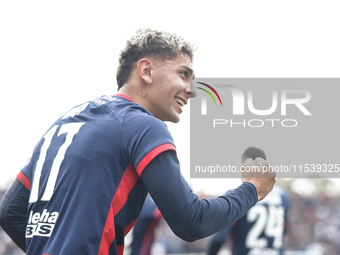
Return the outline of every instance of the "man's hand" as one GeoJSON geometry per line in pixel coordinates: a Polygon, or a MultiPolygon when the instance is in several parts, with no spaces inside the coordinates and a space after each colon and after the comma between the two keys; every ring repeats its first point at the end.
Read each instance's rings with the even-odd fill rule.
{"type": "Polygon", "coordinates": [[[262,158],[257,158],[253,161],[250,157],[244,163],[242,167],[243,171],[242,176],[242,182],[249,182],[253,183],[257,190],[258,196],[258,202],[265,198],[268,193],[272,190],[276,181],[275,176],[276,178],[276,173],[272,171],[267,162],[262,158]]]}

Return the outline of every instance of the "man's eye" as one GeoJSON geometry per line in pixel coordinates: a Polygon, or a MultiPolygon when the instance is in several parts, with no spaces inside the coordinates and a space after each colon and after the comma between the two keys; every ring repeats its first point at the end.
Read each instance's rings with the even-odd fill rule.
{"type": "Polygon", "coordinates": [[[184,75],[184,77],[187,77],[188,72],[186,70],[185,72],[182,72],[180,73],[184,75]]]}

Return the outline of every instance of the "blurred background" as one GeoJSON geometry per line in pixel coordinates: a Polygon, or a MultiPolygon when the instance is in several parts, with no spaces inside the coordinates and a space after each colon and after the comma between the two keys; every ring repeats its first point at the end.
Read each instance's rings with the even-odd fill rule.
{"type": "MultiPolygon", "coordinates": [[[[1,114],[0,137],[0,190],[1,198],[16,175],[29,159],[36,143],[54,121],[75,105],[104,94],[115,94],[117,87],[115,77],[118,61],[119,52],[138,27],[151,27],[180,35],[197,46],[194,63],[195,77],[339,77],[340,41],[338,35],[340,20],[339,12],[340,6],[339,1],[196,1],[133,1],[118,2],[110,1],[47,1],[0,1],[0,104],[1,114]]],[[[277,182],[290,191],[291,197],[291,208],[289,215],[291,226],[285,240],[286,249],[294,254],[340,254],[339,242],[339,179],[281,179],[277,182]]],[[[183,174],[195,192],[215,197],[240,184],[239,179],[190,179],[189,162],[190,141],[189,136],[190,121],[189,106],[185,106],[179,124],[166,123],[175,140],[183,174]]],[[[157,230],[157,241],[154,246],[155,254],[170,253],[201,253],[204,249],[207,239],[188,244],[173,236],[162,222],[157,230]]],[[[12,243],[0,228],[0,254],[19,254],[12,243]]],[[[329,142],[339,144],[339,135],[329,142]]]]}

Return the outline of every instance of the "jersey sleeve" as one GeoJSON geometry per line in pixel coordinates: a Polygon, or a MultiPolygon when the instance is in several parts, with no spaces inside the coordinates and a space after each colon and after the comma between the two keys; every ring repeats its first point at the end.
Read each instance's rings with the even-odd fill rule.
{"type": "Polygon", "coordinates": [[[131,161],[132,165],[140,177],[146,166],[156,157],[156,156],[165,151],[170,150],[176,151],[176,149],[172,137],[165,124],[161,121],[145,113],[140,113],[136,114],[136,110],[134,111],[130,110],[126,115],[122,127],[123,140],[126,152],[131,161]]]}
{"type": "Polygon", "coordinates": [[[257,192],[255,186],[250,183],[244,183],[227,194],[214,199],[199,199],[197,195],[193,193],[188,184],[181,174],[178,160],[174,151],[165,151],[152,160],[145,169],[142,174],[142,178],[149,192],[166,221],[174,233],[185,241],[194,241],[211,235],[230,225],[244,215],[257,201],[257,192]]]}
{"type": "Polygon", "coordinates": [[[25,235],[27,220],[27,213],[29,194],[29,184],[26,177],[20,172],[16,179],[6,193],[0,205],[0,225],[13,241],[25,252],[25,235]]]}

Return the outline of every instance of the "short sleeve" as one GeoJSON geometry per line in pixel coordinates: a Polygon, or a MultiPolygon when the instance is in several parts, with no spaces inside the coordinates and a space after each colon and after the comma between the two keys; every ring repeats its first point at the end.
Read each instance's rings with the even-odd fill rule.
{"type": "Polygon", "coordinates": [[[163,122],[152,116],[138,109],[130,109],[125,116],[122,126],[123,130],[122,131],[124,147],[133,166],[140,177],[145,168],[156,156],[165,151],[170,150],[176,151],[172,136],[163,122]]]}

